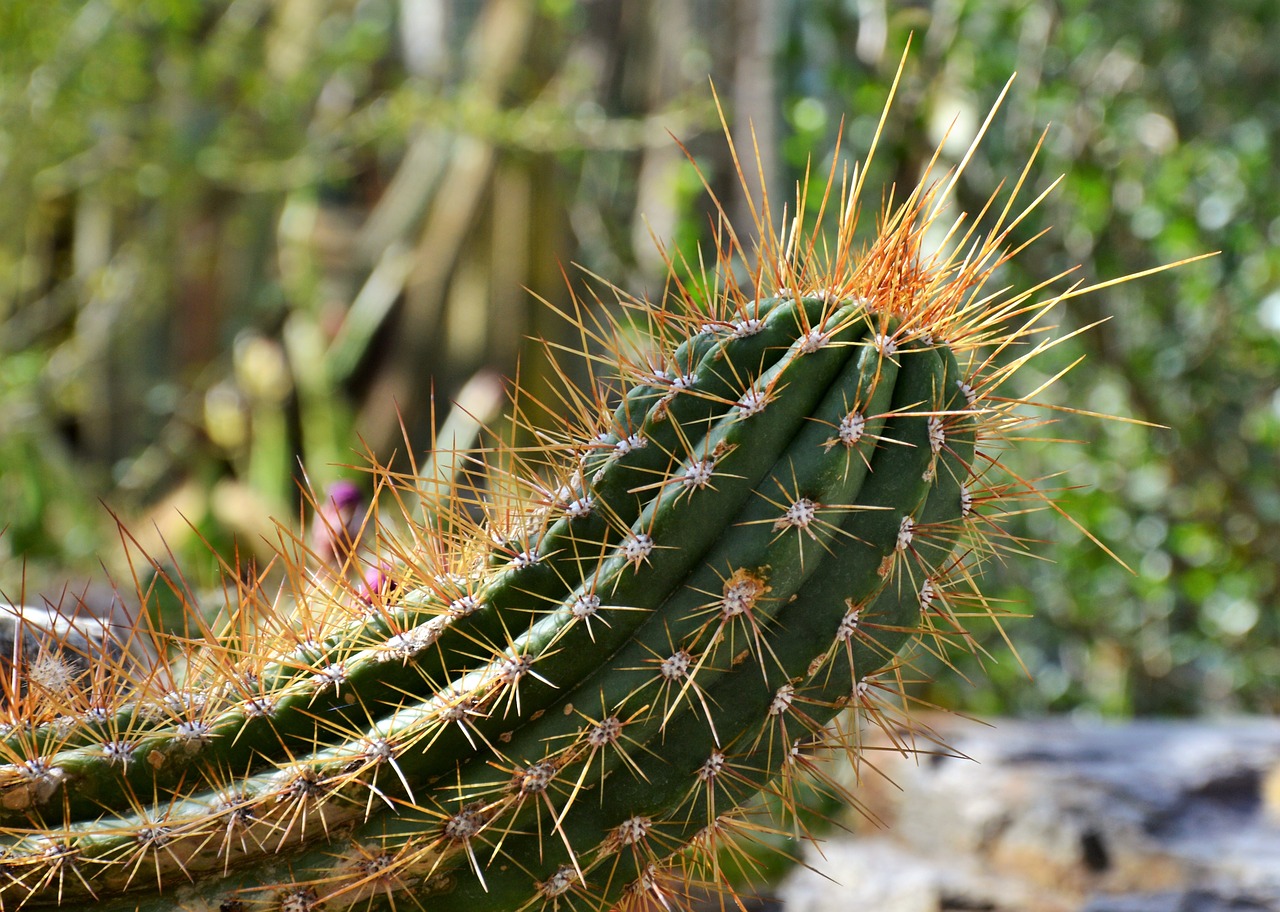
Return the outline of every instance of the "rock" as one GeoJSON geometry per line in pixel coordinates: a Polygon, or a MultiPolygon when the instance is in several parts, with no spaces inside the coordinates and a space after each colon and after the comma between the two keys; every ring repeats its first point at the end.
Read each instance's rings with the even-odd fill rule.
{"type": "Polygon", "coordinates": [[[158,660],[153,641],[141,631],[120,598],[99,598],[73,598],[37,605],[15,605],[0,599],[0,709],[4,709],[32,688],[38,688],[53,705],[63,703],[67,712],[75,711],[95,686],[93,675],[95,666],[117,669],[125,680],[136,672],[139,679],[153,673],[158,660]]]}
{"type": "Polygon", "coordinates": [[[918,740],[916,754],[887,749],[874,757],[875,772],[856,788],[867,818],[885,822],[882,830],[863,822],[852,836],[835,838],[804,858],[814,871],[795,870],[779,892],[789,910],[860,909],[914,912],[950,909],[1121,912],[1248,912],[1280,909],[1280,721],[1265,719],[1222,721],[1140,721],[1122,725],[1071,720],[999,721],[989,726],[947,718],[934,725],[948,751],[918,740]]]}

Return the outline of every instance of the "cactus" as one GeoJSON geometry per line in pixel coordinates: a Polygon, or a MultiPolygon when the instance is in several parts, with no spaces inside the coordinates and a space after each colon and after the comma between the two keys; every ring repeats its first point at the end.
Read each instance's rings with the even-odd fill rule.
{"type": "Polygon", "coordinates": [[[862,180],[855,176],[834,215],[835,239],[824,242],[832,180],[814,226],[806,227],[803,186],[792,228],[776,237],[763,202],[752,268],[734,231],[723,229],[717,262],[694,282],[673,267],[670,294],[658,305],[622,297],[614,323],[580,302],[574,311],[594,389],[564,385],[565,425],[532,449],[495,444],[466,454],[482,483],[409,492],[428,517],[397,533],[341,518],[342,546],[325,553],[343,572],[310,573],[298,547],[281,548],[291,576],[281,595],[235,583],[220,620],[191,612],[181,633],[111,628],[112,648],[87,649],[52,626],[27,647],[21,674],[8,682],[0,771],[0,909],[95,906],[103,910],[253,910],[609,908],[677,898],[694,883],[723,884],[723,849],[761,829],[740,810],[762,791],[786,810],[815,753],[836,744],[856,751],[857,726],[828,727],[842,710],[891,721],[901,706],[905,642],[965,643],[962,619],[983,603],[970,589],[980,563],[997,547],[1003,504],[1038,492],[999,472],[999,446],[1025,418],[1003,386],[1015,367],[1053,343],[1037,337],[1050,300],[984,291],[1018,220],[1010,199],[985,235],[957,219],[935,254],[924,251],[925,232],[938,232],[950,183],[926,182],[882,216],[873,240],[855,243],[862,180]],[[623,340],[638,320],[650,327],[654,348],[639,355],[623,340]],[[996,357],[1025,339],[1036,342],[1012,361],[996,357]]]}

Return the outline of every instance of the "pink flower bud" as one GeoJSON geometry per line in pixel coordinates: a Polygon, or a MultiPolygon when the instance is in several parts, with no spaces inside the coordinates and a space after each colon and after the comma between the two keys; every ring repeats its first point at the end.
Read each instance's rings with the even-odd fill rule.
{"type": "Polygon", "coordinates": [[[357,485],[350,481],[343,480],[335,483],[329,487],[325,500],[319,505],[311,527],[310,546],[317,558],[326,565],[333,568],[342,568],[358,545],[365,520],[364,499],[357,485]]]}

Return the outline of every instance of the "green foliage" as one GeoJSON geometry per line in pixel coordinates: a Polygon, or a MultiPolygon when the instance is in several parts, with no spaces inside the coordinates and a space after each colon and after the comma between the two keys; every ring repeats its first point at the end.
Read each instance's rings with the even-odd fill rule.
{"type": "MultiPolygon", "coordinates": [[[[1081,441],[1074,465],[1061,477],[1060,507],[1112,549],[1132,573],[1049,512],[1025,518],[1020,531],[1052,561],[993,567],[992,594],[1032,616],[1006,625],[1031,676],[1007,658],[993,630],[987,672],[997,685],[957,691],[951,681],[934,693],[937,702],[989,712],[1039,712],[1080,708],[1114,714],[1273,711],[1280,705],[1280,620],[1270,608],[1280,603],[1280,473],[1276,472],[1280,417],[1274,377],[1280,376],[1280,258],[1276,242],[1280,191],[1273,162],[1280,137],[1280,110],[1274,102],[1280,10],[1255,2],[1124,4],[1074,2],[966,3],[941,12],[885,6],[886,19],[855,17],[836,4],[797,5],[792,11],[782,72],[787,110],[829,110],[825,134],[830,143],[837,113],[853,107],[846,129],[857,149],[873,104],[857,105],[858,92],[887,83],[910,33],[915,47],[906,94],[917,110],[916,128],[898,138],[898,169],[910,176],[954,117],[958,140],[966,140],[1012,71],[1018,71],[1008,99],[963,182],[962,196],[970,210],[1020,167],[1036,134],[1047,125],[1046,141],[1032,176],[1039,188],[1063,174],[1064,181],[1025,225],[1026,233],[1051,228],[1008,272],[1009,282],[1029,286],[1078,265],[1073,277],[1088,284],[1218,249],[1219,257],[1073,302],[1056,315],[1065,328],[1106,320],[1040,366],[1046,377],[1083,355],[1088,359],[1046,398],[1055,407],[1085,408],[1165,426],[1154,428],[1064,416],[1055,434],[1081,441]]],[[[1053,471],[1034,445],[1010,458],[1027,478],[1053,471]]],[[[810,130],[789,159],[798,168],[815,145],[810,130]]],[[[954,162],[965,141],[957,141],[946,158],[954,162]]]]}
{"type": "MultiPolygon", "coordinates": [[[[288,513],[294,500],[295,452],[318,470],[351,459],[351,406],[308,364],[322,353],[325,290],[317,285],[311,249],[276,242],[273,223],[285,211],[304,221],[320,188],[344,186],[353,169],[358,130],[385,137],[386,128],[354,115],[373,90],[391,35],[391,4],[363,3],[356,15],[308,20],[306,4],[239,4],[223,9],[203,3],[93,3],[7,4],[0,33],[0,162],[9,201],[0,217],[0,354],[9,380],[0,396],[8,417],[4,447],[18,450],[3,469],[4,551],[26,559],[57,556],[61,572],[86,573],[111,551],[110,517],[95,502],[109,487],[111,504],[144,527],[143,511],[165,496],[157,520],[194,572],[202,546],[166,515],[178,501],[188,520],[222,543],[221,528],[261,532],[267,512],[288,513]],[[258,507],[217,511],[208,486],[228,476],[253,488],[258,507]],[[46,503],[39,492],[51,486],[67,491],[60,508],[46,503]],[[289,353],[274,332],[288,324],[289,353]],[[20,371],[34,357],[40,369],[20,371]]],[[[9,588],[17,575],[6,562],[3,578],[9,588]]],[[[35,567],[40,582],[55,571],[35,567]]]]}

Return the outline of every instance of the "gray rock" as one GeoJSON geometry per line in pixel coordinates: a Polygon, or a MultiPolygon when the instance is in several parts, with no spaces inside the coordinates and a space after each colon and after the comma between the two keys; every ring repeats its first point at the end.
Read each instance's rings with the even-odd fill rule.
{"type": "Polygon", "coordinates": [[[1267,719],[1110,724],[1075,720],[999,721],[988,727],[955,718],[934,723],[949,752],[921,742],[921,754],[887,751],[874,757],[876,772],[855,789],[870,816],[886,823],[883,831],[856,825],[854,836],[836,838],[805,858],[814,871],[796,870],[779,892],[788,910],[869,909],[909,912],[920,910],[1087,910],[1093,912],[1248,912],[1280,908],[1280,775],[1280,722],[1267,719]]]}
{"type": "Polygon", "coordinates": [[[157,664],[154,644],[118,601],[100,615],[78,601],[71,610],[53,606],[14,605],[0,600],[0,673],[7,682],[0,690],[0,704],[4,704],[16,694],[11,693],[16,684],[18,696],[31,687],[37,687],[57,701],[65,698],[69,706],[93,684],[95,668],[115,669],[123,681],[136,669],[145,675],[157,664]]]}

